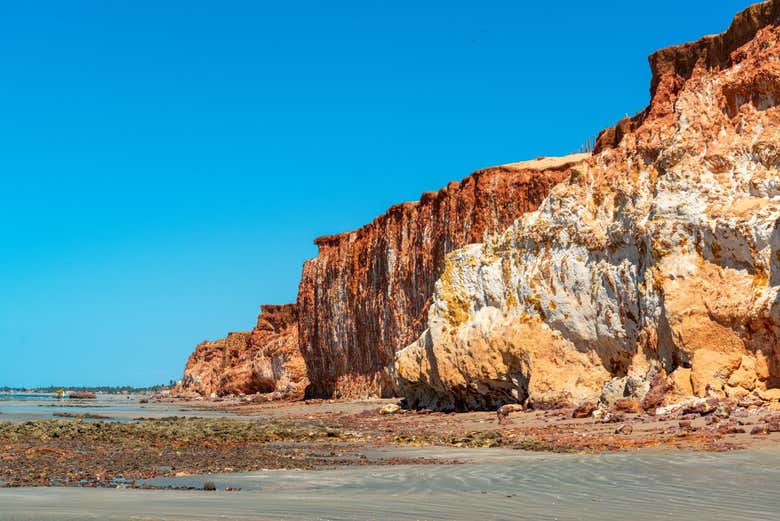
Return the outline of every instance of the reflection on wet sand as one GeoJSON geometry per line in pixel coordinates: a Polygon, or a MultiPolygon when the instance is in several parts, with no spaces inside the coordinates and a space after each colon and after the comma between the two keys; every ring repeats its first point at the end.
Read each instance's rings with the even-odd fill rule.
{"type": "Polygon", "coordinates": [[[768,451],[749,451],[726,454],[683,452],[646,452],[639,454],[570,455],[529,453],[499,449],[408,449],[378,449],[388,457],[445,457],[465,460],[463,465],[409,465],[374,467],[351,467],[314,471],[270,471],[247,474],[228,474],[152,480],[152,484],[201,487],[207,480],[216,483],[217,492],[166,490],[110,490],[51,488],[7,489],[0,491],[0,520],[65,520],[98,519],[120,520],[241,519],[291,519],[316,520],[391,519],[395,520],[494,519],[676,520],[773,520],[779,506],[775,489],[780,480],[780,453],[768,451]],[[241,492],[225,492],[225,487],[241,488],[241,492]]]}

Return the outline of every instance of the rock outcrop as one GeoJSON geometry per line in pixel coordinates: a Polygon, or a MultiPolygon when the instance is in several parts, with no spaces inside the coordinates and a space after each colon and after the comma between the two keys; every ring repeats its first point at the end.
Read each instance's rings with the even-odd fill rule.
{"type": "MultiPolygon", "coordinates": [[[[501,233],[448,254],[432,297],[425,333],[396,355],[395,374],[402,393],[412,405],[449,409],[492,408],[507,403],[529,401],[534,404],[644,398],[652,386],[674,389],[673,395],[741,397],[780,386],[780,72],[780,0],[758,4],[739,14],[726,33],[655,53],[649,58],[653,74],[649,107],[600,135],[594,155],[572,169],[569,177],[551,190],[537,210],[523,215],[501,233]]],[[[378,349],[383,363],[389,338],[379,335],[378,349]]],[[[338,346],[339,336],[330,334],[326,340],[338,346]]]]}
{"type": "Polygon", "coordinates": [[[301,397],[308,383],[304,361],[298,348],[298,317],[296,304],[262,306],[255,328],[250,332],[229,333],[226,338],[215,341],[207,341],[198,345],[186,364],[183,378],[177,390],[181,392],[194,392],[207,396],[237,395],[278,392],[284,397],[293,398],[301,397]]]}
{"type": "Polygon", "coordinates": [[[419,201],[395,205],[371,223],[356,231],[315,239],[320,251],[317,257],[305,263],[298,296],[300,347],[307,365],[311,386],[308,392],[310,396],[358,397],[372,394],[387,395],[393,393],[392,380],[388,375],[396,351],[418,337],[426,327],[425,320],[434,284],[444,271],[446,253],[470,243],[479,242],[504,229],[523,213],[536,209],[552,187],[568,176],[570,169],[588,157],[587,153],[555,159],[543,159],[485,169],[474,173],[459,183],[453,182],[440,191],[425,193],[419,201]]]}

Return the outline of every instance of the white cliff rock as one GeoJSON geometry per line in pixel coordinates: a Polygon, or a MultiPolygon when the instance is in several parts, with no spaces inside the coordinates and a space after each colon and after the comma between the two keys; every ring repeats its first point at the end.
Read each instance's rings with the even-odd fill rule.
{"type": "Polygon", "coordinates": [[[602,134],[593,156],[553,190],[536,211],[523,215],[505,232],[451,253],[436,285],[425,334],[396,355],[395,374],[400,390],[413,405],[449,409],[484,408],[530,399],[534,403],[596,401],[608,379],[630,375],[640,380],[663,367],[673,381],[690,379],[690,390],[699,397],[709,394],[735,396],[780,387],[780,170],[780,53],[779,2],[760,4],[739,15],[728,32],[680,47],[663,50],[650,58],[653,69],[653,97],[647,110],[602,134]]]}

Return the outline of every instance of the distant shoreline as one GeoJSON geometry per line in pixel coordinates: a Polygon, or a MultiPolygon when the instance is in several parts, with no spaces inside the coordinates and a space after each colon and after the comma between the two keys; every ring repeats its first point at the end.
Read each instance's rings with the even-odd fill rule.
{"type": "Polygon", "coordinates": [[[14,387],[0,387],[0,394],[51,394],[55,393],[59,390],[66,392],[89,392],[97,394],[154,394],[171,388],[170,384],[166,385],[161,384],[147,387],[121,386],[59,386],[37,387],[20,388],[14,387]]]}

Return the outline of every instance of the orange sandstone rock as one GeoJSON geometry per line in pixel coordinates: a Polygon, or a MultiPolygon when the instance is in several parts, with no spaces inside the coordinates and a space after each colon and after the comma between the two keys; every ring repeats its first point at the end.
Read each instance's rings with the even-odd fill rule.
{"type": "Polygon", "coordinates": [[[511,400],[587,402],[598,399],[605,383],[617,381],[632,398],[644,399],[653,377],[662,369],[671,376],[669,392],[719,398],[766,397],[780,386],[780,0],[756,4],[739,14],[726,32],[652,54],[651,102],[643,112],[602,133],[593,156],[571,169],[569,177],[551,189],[537,210],[523,214],[503,232],[449,253],[434,291],[425,333],[396,355],[395,372],[400,389],[412,406],[448,408],[491,408],[511,400]]]}
{"type": "Polygon", "coordinates": [[[307,384],[305,364],[298,348],[297,319],[297,308],[295,304],[282,305],[263,305],[256,326],[251,332],[229,333],[226,338],[211,342],[207,341],[198,345],[186,364],[183,378],[178,388],[179,392],[196,392],[202,395],[239,395],[280,391],[287,397],[301,397],[307,384]]]}
{"type": "Polygon", "coordinates": [[[308,367],[311,396],[357,397],[371,394],[392,395],[394,390],[386,369],[392,365],[395,352],[419,336],[424,329],[434,284],[445,270],[445,257],[448,252],[470,243],[478,242],[504,229],[523,213],[536,209],[552,187],[567,176],[572,166],[581,163],[589,155],[578,154],[561,158],[546,158],[481,170],[436,192],[425,193],[419,201],[396,205],[369,224],[356,231],[318,238],[319,255],[305,263],[298,293],[300,346],[308,367]]]}

